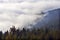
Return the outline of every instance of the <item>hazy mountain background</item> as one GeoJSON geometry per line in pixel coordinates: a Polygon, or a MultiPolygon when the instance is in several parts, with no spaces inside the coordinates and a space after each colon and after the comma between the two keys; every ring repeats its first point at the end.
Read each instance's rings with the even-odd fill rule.
{"type": "Polygon", "coordinates": [[[44,16],[45,17],[41,20],[42,21],[38,20],[37,24],[36,24],[33,26],[40,28],[38,27],[43,27],[43,28],[47,27],[49,29],[55,29],[53,28],[58,29],[60,29],[59,25],[59,21],[60,17],[59,19],[60,13],[60,8],[55,9],[51,10],[50,10],[46,12],[43,13],[48,15],[44,16]]]}

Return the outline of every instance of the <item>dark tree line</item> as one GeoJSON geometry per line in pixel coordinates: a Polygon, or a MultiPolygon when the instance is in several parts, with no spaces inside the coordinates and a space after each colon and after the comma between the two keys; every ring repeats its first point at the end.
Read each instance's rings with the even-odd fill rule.
{"type": "Polygon", "coordinates": [[[7,31],[4,33],[3,34],[1,30],[0,33],[0,40],[60,40],[60,35],[59,37],[60,33],[60,30],[50,30],[47,28],[43,29],[41,28],[36,30],[34,29],[30,31],[28,28],[27,31],[24,27],[23,30],[17,29],[14,27],[13,27],[9,29],[11,30],[9,32],[7,31]]]}

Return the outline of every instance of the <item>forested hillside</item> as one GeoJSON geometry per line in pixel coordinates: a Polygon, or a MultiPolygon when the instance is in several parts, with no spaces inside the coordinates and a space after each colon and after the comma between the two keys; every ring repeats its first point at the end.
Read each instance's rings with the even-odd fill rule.
{"type": "Polygon", "coordinates": [[[36,29],[31,30],[23,28],[23,30],[17,29],[14,27],[10,28],[10,31],[8,31],[4,32],[6,33],[2,33],[2,31],[0,31],[0,40],[60,40],[60,30],[59,29],[57,30],[54,29],[53,31],[51,28],[51,30],[47,28],[43,29],[44,28],[40,28],[36,30],[36,29]]]}

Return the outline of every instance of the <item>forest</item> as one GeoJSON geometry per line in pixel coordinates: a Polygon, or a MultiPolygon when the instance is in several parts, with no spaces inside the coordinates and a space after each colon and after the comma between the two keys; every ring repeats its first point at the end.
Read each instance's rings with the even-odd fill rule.
{"type": "Polygon", "coordinates": [[[31,30],[23,28],[22,30],[18,29],[15,28],[15,26],[11,28],[10,27],[10,31],[7,31],[4,33],[3,34],[1,30],[0,33],[0,40],[60,40],[60,30],[53,30],[55,29],[52,30],[51,28],[51,30],[47,28],[43,29],[44,28],[35,29],[35,28],[31,30]]]}

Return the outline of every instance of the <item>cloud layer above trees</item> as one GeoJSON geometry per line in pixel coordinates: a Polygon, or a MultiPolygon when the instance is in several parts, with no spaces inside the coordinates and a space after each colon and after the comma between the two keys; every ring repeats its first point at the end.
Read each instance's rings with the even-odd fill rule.
{"type": "MultiPolygon", "coordinates": [[[[18,3],[0,3],[1,7],[0,5],[0,32],[2,29],[3,32],[7,30],[13,25],[17,26],[15,27],[18,28],[22,29],[24,27],[28,26],[28,28],[32,28],[28,25],[32,25],[30,24],[35,25],[37,21],[37,19],[41,19],[45,16],[47,15],[40,15],[41,13],[41,11],[45,11],[56,8],[60,8],[59,3],[60,5],[60,2],[58,1],[47,1],[33,0],[24,0],[26,1],[22,0],[17,0],[22,2],[18,3]]],[[[2,0],[0,0],[0,1],[1,1],[2,0]]],[[[9,0],[6,0],[7,1],[9,0]]],[[[4,1],[5,1],[5,0],[4,0],[4,1]]]]}

